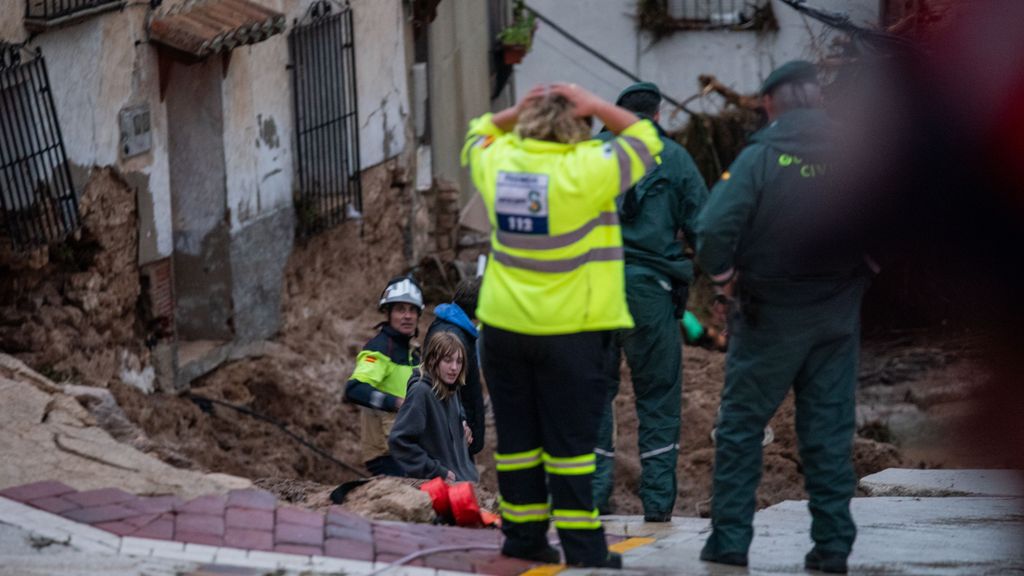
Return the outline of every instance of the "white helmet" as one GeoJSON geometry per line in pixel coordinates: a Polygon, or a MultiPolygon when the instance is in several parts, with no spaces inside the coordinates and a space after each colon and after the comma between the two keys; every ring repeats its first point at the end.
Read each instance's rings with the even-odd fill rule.
{"type": "Polygon", "coordinates": [[[386,305],[397,303],[409,303],[414,305],[421,311],[425,308],[421,289],[417,282],[410,276],[403,276],[391,279],[383,292],[379,304],[379,309],[383,312],[386,305]]]}

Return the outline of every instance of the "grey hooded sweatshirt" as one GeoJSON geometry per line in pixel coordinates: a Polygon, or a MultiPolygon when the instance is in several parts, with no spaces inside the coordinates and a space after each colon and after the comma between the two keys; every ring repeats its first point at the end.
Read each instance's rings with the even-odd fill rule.
{"type": "Polygon", "coordinates": [[[446,476],[449,470],[454,472],[457,480],[477,482],[480,477],[471,460],[463,429],[464,414],[457,393],[442,401],[433,393],[431,376],[417,373],[413,375],[404,401],[399,410],[388,439],[390,453],[409,477],[427,479],[446,476]]]}

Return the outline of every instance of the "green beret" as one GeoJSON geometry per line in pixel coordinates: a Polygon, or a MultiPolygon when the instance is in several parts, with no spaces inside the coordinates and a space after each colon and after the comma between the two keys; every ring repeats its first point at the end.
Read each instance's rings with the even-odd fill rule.
{"type": "Polygon", "coordinates": [[[638,92],[650,92],[658,96],[659,100],[661,98],[661,94],[657,85],[651,82],[640,82],[631,85],[624,89],[619,95],[616,101],[616,105],[620,105],[624,97],[630,94],[638,92]]]}
{"type": "Polygon", "coordinates": [[[782,65],[773,71],[765,80],[760,91],[761,96],[767,94],[780,85],[788,83],[801,82],[817,82],[817,68],[813,63],[803,60],[793,60],[782,65]]]}

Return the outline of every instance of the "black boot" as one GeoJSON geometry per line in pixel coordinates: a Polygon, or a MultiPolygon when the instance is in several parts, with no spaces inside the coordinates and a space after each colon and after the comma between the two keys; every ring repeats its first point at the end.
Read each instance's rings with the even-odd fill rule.
{"type": "Polygon", "coordinates": [[[736,552],[726,552],[720,553],[712,550],[712,547],[706,544],[700,554],[700,560],[708,562],[746,567],[748,564],[748,557],[746,553],[736,552]]]}
{"type": "Polygon", "coordinates": [[[827,573],[846,574],[848,570],[847,563],[848,553],[823,550],[814,547],[805,557],[805,569],[810,570],[819,571],[827,573]]]}
{"type": "Polygon", "coordinates": [[[594,568],[598,568],[621,569],[623,566],[623,562],[621,554],[609,551],[605,559],[597,562],[582,562],[578,564],[574,564],[574,566],[594,568]]]}
{"type": "Polygon", "coordinates": [[[672,512],[667,512],[663,513],[644,513],[644,522],[661,523],[667,523],[672,521],[672,512]]]}
{"type": "Polygon", "coordinates": [[[561,555],[559,551],[546,542],[535,546],[525,546],[516,543],[511,540],[506,539],[501,551],[503,555],[530,561],[548,564],[561,564],[561,555]]]}

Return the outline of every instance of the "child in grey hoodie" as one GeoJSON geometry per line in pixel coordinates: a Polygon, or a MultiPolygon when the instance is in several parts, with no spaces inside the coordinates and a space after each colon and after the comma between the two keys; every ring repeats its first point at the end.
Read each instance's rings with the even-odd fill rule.
{"type": "Polygon", "coordinates": [[[479,481],[479,475],[470,457],[468,447],[473,439],[465,422],[465,414],[459,400],[458,388],[464,384],[466,369],[465,363],[466,353],[458,337],[449,332],[437,332],[427,342],[422,364],[410,380],[405,400],[398,413],[388,439],[391,455],[409,477],[428,479],[440,477],[448,481],[479,481]]]}

